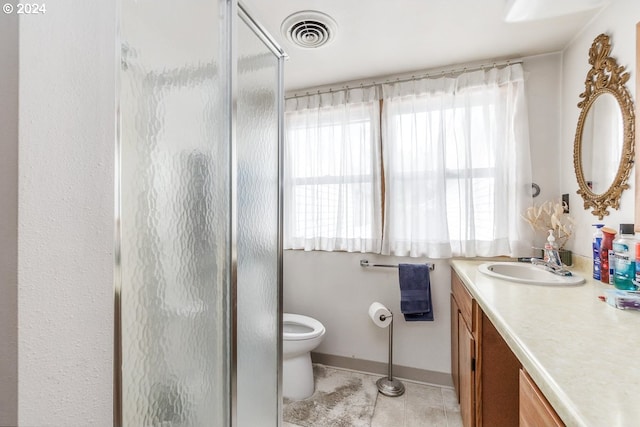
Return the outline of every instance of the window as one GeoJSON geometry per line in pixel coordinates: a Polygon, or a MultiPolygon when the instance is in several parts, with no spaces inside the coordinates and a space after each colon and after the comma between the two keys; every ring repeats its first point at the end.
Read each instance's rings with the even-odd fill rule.
{"type": "Polygon", "coordinates": [[[285,248],[371,252],[402,256],[427,257],[519,255],[529,251],[529,230],[519,216],[531,202],[529,191],[531,179],[527,120],[522,67],[518,64],[503,68],[466,73],[454,78],[424,79],[383,85],[382,127],[380,131],[380,105],[375,89],[347,91],[289,99],[287,103],[285,147],[285,248]]]}
{"type": "Polygon", "coordinates": [[[314,95],[287,100],[285,147],[285,249],[336,250],[370,252],[379,252],[381,241],[381,194],[379,131],[379,100],[375,88],[369,88],[314,95]]]}
{"type": "Polygon", "coordinates": [[[385,216],[383,254],[444,258],[452,256],[485,256],[508,255],[517,256],[530,249],[528,244],[530,233],[520,216],[531,202],[529,188],[531,180],[527,117],[521,65],[514,65],[500,70],[496,69],[466,73],[456,78],[426,79],[383,86],[384,100],[382,142],[385,171],[385,216]]]}

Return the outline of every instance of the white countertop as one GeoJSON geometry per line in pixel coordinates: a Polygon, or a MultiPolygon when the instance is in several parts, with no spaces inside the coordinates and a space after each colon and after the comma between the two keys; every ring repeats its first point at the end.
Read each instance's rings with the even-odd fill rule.
{"type": "Polygon", "coordinates": [[[640,311],[619,310],[597,299],[605,290],[614,288],[592,279],[590,273],[575,272],[586,279],[586,283],[578,286],[555,287],[514,283],[487,276],[479,272],[476,267],[485,261],[467,260],[452,260],[451,264],[489,318],[567,426],[615,427],[640,426],[640,311]]]}

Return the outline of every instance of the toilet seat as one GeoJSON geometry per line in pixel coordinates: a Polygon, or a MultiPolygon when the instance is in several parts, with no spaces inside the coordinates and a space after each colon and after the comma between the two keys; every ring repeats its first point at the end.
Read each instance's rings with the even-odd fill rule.
{"type": "Polygon", "coordinates": [[[283,339],[293,341],[306,340],[316,338],[324,334],[325,330],[324,326],[317,320],[307,316],[288,313],[283,313],[283,339]]]}

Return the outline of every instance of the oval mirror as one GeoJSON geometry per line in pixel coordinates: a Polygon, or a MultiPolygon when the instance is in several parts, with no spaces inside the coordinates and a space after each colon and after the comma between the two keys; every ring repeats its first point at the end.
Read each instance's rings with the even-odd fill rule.
{"type": "Polygon", "coordinates": [[[585,82],[585,90],[580,96],[584,100],[577,104],[581,111],[577,126],[574,144],[574,166],[579,188],[577,192],[582,196],[585,209],[593,208],[592,213],[601,219],[609,214],[608,208],[618,209],[622,191],[630,187],[627,182],[633,164],[634,152],[634,110],[633,103],[625,85],[630,75],[624,71],[625,67],[617,65],[616,60],[608,55],[611,48],[608,35],[600,34],[594,41],[589,51],[589,62],[592,66],[587,75],[585,82]]]}
{"type": "Polygon", "coordinates": [[[621,110],[615,95],[608,92],[603,92],[598,96],[593,98],[593,102],[588,107],[582,130],[580,155],[583,175],[589,189],[596,195],[604,194],[614,182],[621,159],[623,144],[623,119],[621,110]]]}

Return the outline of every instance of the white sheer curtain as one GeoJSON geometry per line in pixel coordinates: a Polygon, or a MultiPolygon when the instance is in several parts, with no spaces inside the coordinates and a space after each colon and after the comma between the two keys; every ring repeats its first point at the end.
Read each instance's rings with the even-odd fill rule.
{"type": "Polygon", "coordinates": [[[383,114],[382,133],[385,182],[385,221],[382,253],[403,256],[442,258],[453,256],[491,256],[502,255],[519,256],[530,253],[531,233],[520,216],[531,203],[531,172],[527,116],[522,66],[517,64],[502,68],[464,73],[455,78],[426,79],[383,85],[383,114]]]}
{"type": "Polygon", "coordinates": [[[322,250],[329,251],[336,250],[380,253],[382,226],[380,137],[380,106],[377,88],[355,89],[291,98],[286,101],[285,121],[284,208],[284,249],[322,250]]]}

